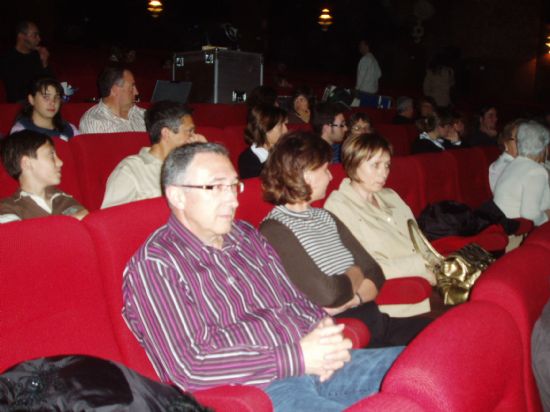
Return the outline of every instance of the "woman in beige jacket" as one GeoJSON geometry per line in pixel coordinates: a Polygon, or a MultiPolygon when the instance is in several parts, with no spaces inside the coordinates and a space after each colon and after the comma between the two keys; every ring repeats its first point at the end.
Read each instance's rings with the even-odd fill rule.
{"type": "Polygon", "coordinates": [[[407,224],[407,219],[414,219],[413,213],[396,192],[383,186],[390,172],[391,156],[391,146],[384,138],[374,134],[365,134],[346,140],[342,149],[342,163],[349,177],[343,180],[338,190],[333,191],[328,198],[324,207],[338,217],[349,229],[361,244],[380,265],[387,279],[399,277],[418,276],[425,278],[434,286],[436,277],[428,268],[422,256],[416,252],[409,235],[407,224]]]}

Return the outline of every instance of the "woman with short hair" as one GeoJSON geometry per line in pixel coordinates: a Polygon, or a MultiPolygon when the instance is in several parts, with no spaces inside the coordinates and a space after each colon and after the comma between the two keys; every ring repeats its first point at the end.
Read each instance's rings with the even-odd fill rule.
{"type": "Polygon", "coordinates": [[[311,301],[325,308],[328,314],[339,317],[353,317],[361,320],[368,326],[372,336],[370,346],[387,346],[407,344],[430,320],[421,318],[395,319],[381,313],[374,300],[385,279],[381,268],[339,219],[326,210],[310,206],[313,202],[324,198],[327,187],[332,177],[328,167],[332,155],[330,145],[314,134],[297,131],[284,136],[275,146],[262,173],[262,179],[265,200],[276,205],[260,225],[260,230],[277,252],[290,279],[311,301]]]}
{"type": "Polygon", "coordinates": [[[494,194],[494,201],[508,218],[525,218],[533,221],[535,225],[539,226],[548,221],[550,217],[550,191],[548,183],[548,173],[542,164],[546,160],[547,147],[550,141],[550,133],[545,127],[534,121],[529,121],[519,125],[517,133],[517,147],[518,155],[504,170],[496,183],[494,194]]]}
{"type": "Polygon", "coordinates": [[[259,176],[264,164],[268,157],[270,149],[278,140],[283,135],[287,132],[287,114],[283,109],[273,106],[261,105],[251,109],[248,115],[248,121],[244,133],[244,139],[251,146],[240,154],[238,160],[238,168],[240,179],[250,178],[259,176]]]}
{"type": "Polygon", "coordinates": [[[56,79],[50,78],[41,78],[34,81],[31,85],[27,98],[27,100],[10,132],[11,133],[23,130],[31,130],[52,137],[59,136],[62,140],[67,140],[79,134],[78,129],[73,125],[62,118],[60,111],[64,95],[63,89],[61,85],[56,79]]]}

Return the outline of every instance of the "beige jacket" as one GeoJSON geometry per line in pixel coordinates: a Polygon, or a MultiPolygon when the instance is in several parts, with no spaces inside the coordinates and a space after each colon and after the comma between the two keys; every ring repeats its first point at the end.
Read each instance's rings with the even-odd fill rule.
{"type": "Polygon", "coordinates": [[[425,269],[424,259],[415,250],[409,235],[407,224],[408,219],[414,218],[411,209],[407,206],[396,192],[390,189],[384,189],[374,194],[380,208],[365,202],[351,186],[350,179],[346,178],[342,182],[339,189],[332,192],[325,203],[324,207],[335,215],[346,225],[361,244],[380,265],[387,279],[411,276],[419,276],[425,278],[433,285],[435,284],[435,277],[425,269]]]}

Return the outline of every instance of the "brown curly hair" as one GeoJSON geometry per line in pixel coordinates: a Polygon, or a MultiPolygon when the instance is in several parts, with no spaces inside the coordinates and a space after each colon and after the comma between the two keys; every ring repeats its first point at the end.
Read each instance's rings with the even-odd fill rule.
{"type": "Polygon", "coordinates": [[[303,201],[307,201],[311,199],[312,190],[309,184],[304,180],[304,172],[317,169],[326,163],[330,162],[332,157],[332,149],[328,143],[311,132],[299,131],[294,131],[282,137],[274,146],[263,169],[261,176],[264,200],[275,205],[280,205],[288,203],[292,204],[303,201]]]}

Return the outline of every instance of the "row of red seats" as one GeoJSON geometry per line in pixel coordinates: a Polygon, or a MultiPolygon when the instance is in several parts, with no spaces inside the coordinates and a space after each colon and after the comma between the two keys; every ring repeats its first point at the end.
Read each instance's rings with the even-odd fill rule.
{"type": "MultiPolygon", "coordinates": [[[[244,104],[219,104],[193,103],[188,105],[193,112],[193,117],[196,125],[222,128],[228,126],[241,125],[246,123],[247,106],[244,104]]],[[[0,134],[7,135],[13,125],[18,114],[21,109],[21,105],[13,103],[0,103],[0,134]]],[[[79,126],[81,116],[95,103],[72,103],[70,102],[63,105],[61,109],[62,117],[77,127],[79,126]]],[[[367,113],[371,119],[375,124],[390,124],[395,114],[395,110],[389,110],[370,108],[355,108],[349,112],[361,111],[367,113]]],[[[141,102],[137,105],[146,108],[150,106],[150,102],[141,102]]]]}
{"type": "Polygon", "coordinates": [[[453,309],[429,325],[407,348],[386,375],[379,393],[354,405],[348,412],[373,411],[400,412],[405,410],[410,412],[423,411],[526,411],[537,412],[542,411],[540,398],[531,367],[531,335],[534,324],[550,296],[550,269],[547,263],[550,258],[550,224],[546,224],[531,233],[522,246],[499,259],[483,274],[474,288],[470,302],[453,309]]]}
{"type": "MultiPolygon", "coordinates": [[[[128,259],[151,232],[166,221],[169,211],[163,198],[156,198],[93,212],[81,222],[65,216],[35,219],[0,225],[0,252],[3,277],[0,292],[0,372],[17,362],[36,357],[75,353],[93,355],[121,362],[147,376],[158,379],[144,352],[125,324],[120,312],[122,305],[121,284],[123,267],[128,259]]],[[[481,277],[474,289],[471,302],[451,310],[433,323],[412,342],[390,370],[383,383],[381,392],[351,407],[349,411],[459,411],[518,410],[541,411],[540,402],[530,367],[530,334],[534,323],[550,295],[550,269],[546,263],[550,257],[550,223],[533,231],[523,246],[500,259],[481,277]]],[[[226,411],[271,411],[272,407],[265,393],[257,388],[238,386],[222,386],[194,393],[199,401],[211,407],[226,411]]],[[[368,336],[359,336],[362,342],[355,341],[356,346],[364,344],[368,336]]]]}

